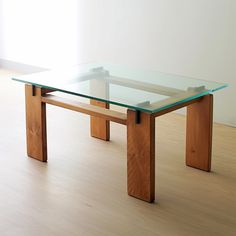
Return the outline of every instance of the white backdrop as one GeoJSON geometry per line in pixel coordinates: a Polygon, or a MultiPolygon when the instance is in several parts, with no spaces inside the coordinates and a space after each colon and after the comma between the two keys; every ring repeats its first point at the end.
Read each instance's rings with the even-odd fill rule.
{"type": "Polygon", "coordinates": [[[131,65],[199,78],[229,83],[230,87],[215,94],[215,121],[236,126],[236,36],[236,0],[230,0],[93,0],[0,0],[0,59],[5,59],[37,66],[51,68],[66,65],[99,60],[122,64],[131,65]]]}

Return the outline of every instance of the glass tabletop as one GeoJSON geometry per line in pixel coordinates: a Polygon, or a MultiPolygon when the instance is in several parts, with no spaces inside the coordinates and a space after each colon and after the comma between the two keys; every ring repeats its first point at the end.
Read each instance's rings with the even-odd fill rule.
{"type": "Polygon", "coordinates": [[[137,110],[154,113],[184,102],[186,102],[213,92],[228,86],[225,84],[196,79],[182,76],[163,73],[161,72],[138,69],[104,63],[95,63],[91,64],[83,64],[62,70],[48,71],[20,76],[13,78],[14,80],[33,85],[51,89],[75,95],[93,99],[137,110]]]}

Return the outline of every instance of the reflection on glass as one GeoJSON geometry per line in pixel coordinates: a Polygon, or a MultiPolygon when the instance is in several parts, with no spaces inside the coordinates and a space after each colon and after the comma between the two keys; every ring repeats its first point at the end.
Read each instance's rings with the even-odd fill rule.
{"type": "Polygon", "coordinates": [[[94,99],[130,108],[148,112],[156,112],[172,106],[213,92],[226,87],[226,84],[195,79],[182,76],[174,75],[153,71],[147,71],[139,69],[132,69],[110,64],[98,63],[100,64],[86,64],[62,70],[42,72],[28,75],[20,76],[13,79],[15,80],[68,93],[94,99]]]}

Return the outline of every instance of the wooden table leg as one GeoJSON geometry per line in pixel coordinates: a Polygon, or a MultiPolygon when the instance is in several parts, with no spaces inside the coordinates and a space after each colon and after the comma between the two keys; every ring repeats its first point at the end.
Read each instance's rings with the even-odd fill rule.
{"type": "Polygon", "coordinates": [[[128,193],[129,195],[140,199],[149,202],[153,202],[155,198],[155,118],[148,113],[140,112],[140,123],[136,124],[136,112],[132,110],[128,110],[127,113],[127,163],[128,193]]]}
{"type": "MultiPolygon", "coordinates": [[[[107,141],[111,140],[110,139],[110,122],[102,118],[95,117],[91,116],[90,121],[90,126],[91,136],[97,138],[107,141]]],[[[107,103],[94,100],[91,99],[90,102],[93,106],[94,105],[109,109],[109,104],[107,103]]]]}
{"type": "MultiPolygon", "coordinates": [[[[90,121],[90,132],[92,137],[98,138],[107,141],[111,140],[110,139],[110,122],[101,118],[91,116],[90,121]]],[[[89,84],[90,84],[90,89],[92,94],[96,97],[102,97],[106,99],[109,99],[109,84],[106,79],[101,77],[100,79],[95,80],[91,80],[89,84]]],[[[109,109],[109,103],[99,101],[91,99],[90,100],[90,104],[109,109]]]]}
{"type": "Polygon", "coordinates": [[[186,165],[199,169],[206,171],[211,171],[211,160],[212,138],[212,134],[213,112],[213,95],[210,94],[203,97],[199,102],[191,104],[187,108],[187,122],[186,145],[186,165]]]}
{"type": "Polygon", "coordinates": [[[26,111],[26,122],[27,144],[27,152],[28,156],[38,160],[41,161],[46,162],[47,160],[47,147],[46,124],[46,104],[41,102],[42,89],[38,87],[35,87],[31,85],[25,85],[25,89],[26,111]]]}

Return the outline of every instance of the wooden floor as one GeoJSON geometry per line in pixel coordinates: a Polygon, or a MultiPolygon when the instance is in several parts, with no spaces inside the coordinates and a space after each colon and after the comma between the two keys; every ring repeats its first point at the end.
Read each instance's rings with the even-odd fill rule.
{"type": "Polygon", "coordinates": [[[55,107],[48,106],[48,163],[42,163],[26,157],[25,139],[24,90],[23,85],[9,80],[14,73],[0,69],[0,162],[0,236],[45,236],[49,235],[62,236],[68,235],[95,236],[111,236],[115,235],[126,236],[149,236],[153,235],[168,236],[216,235],[229,236],[236,236],[236,129],[218,124],[214,124],[212,172],[209,173],[190,168],[185,166],[185,117],[172,113],[156,119],[156,202],[152,205],[128,196],[126,192],[126,127],[118,124],[111,124],[111,142],[106,142],[89,137],[89,117],[85,115],[55,107]]]}

